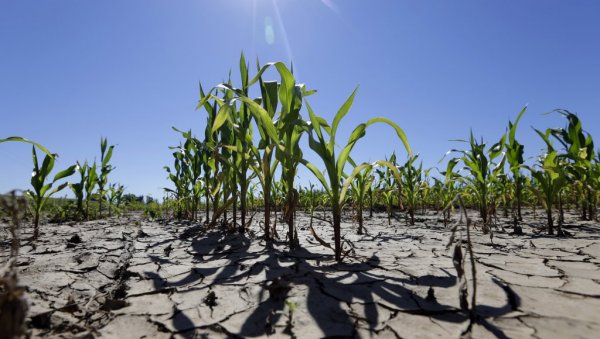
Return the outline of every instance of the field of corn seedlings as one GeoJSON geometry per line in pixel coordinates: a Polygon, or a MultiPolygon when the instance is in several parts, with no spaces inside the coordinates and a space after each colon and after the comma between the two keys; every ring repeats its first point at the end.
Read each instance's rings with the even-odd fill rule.
{"type": "Polygon", "coordinates": [[[443,171],[424,166],[400,125],[385,117],[372,118],[356,126],[343,125],[357,91],[352,92],[329,122],[308,103],[316,91],[296,81],[292,68],[283,63],[256,64],[254,72],[242,54],[238,74],[211,88],[201,86],[197,110],[207,120],[204,129],[173,127],[175,146],[168,147],[174,158],[164,169],[170,183],[161,202],[125,193],[125,186],[110,181],[112,153],[119,150],[102,137],[98,162],[83,161],[54,171],[58,156],[37,142],[21,137],[8,137],[0,141],[31,144],[33,164],[30,189],[2,195],[2,234],[0,286],[0,333],[7,337],[168,337],[401,337],[592,337],[600,328],[600,239],[597,209],[600,192],[600,154],[577,114],[562,109],[548,113],[564,116],[564,126],[535,129],[547,148],[532,164],[525,161],[518,128],[527,106],[507,122],[506,133],[487,141],[476,134],[476,127],[439,161],[443,171]],[[352,150],[373,124],[384,124],[404,151],[371,163],[352,158],[352,150]],[[297,176],[303,169],[312,176],[306,186],[297,176]],[[351,131],[348,140],[335,139],[341,129],[351,131]],[[70,190],[65,199],[56,196],[70,190]]]}

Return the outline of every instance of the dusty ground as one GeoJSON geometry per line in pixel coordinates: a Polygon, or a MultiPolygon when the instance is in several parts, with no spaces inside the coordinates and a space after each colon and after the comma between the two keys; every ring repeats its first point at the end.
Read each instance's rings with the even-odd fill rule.
{"type": "MultiPolygon", "coordinates": [[[[266,249],[264,241],[251,236],[201,231],[194,225],[151,222],[132,217],[65,225],[43,225],[41,239],[34,246],[27,244],[22,247],[19,262],[21,282],[28,287],[30,314],[28,326],[34,337],[175,338],[184,337],[211,338],[264,336],[310,338],[328,337],[395,338],[458,337],[468,323],[467,316],[459,310],[456,280],[450,252],[444,249],[450,232],[431,214],[420,217],[418,225],[409,228],[403,220],[393,220],[389,227],[384,214],[365,220],[369,235],[357,236],[351,219],[342,225],[347,248],[353,247],[356,251],[341,264],[334,264],[331,250],[318,244],[307,231],[308,217],[299,213],[298,225],[301,248],[290,253],[282,243],[275,243],[272,249],[266,249]]],[[[518,236],[498,231],[491,242],[488,236],[475,232],[478,278],[478,312],[482,318],[473,330],[474,337],[548,338],[553,337],[596,337],[600,329],[600,226],[568,217],[566,229],[574,236],[567,239],[557,239],[535,231],[543,219],[533,217],[529,212],[524,223],[524,235],[518,236]]],[[[332,231],[328,224],[315,220],[317,233],[327,241],[331,241],[332,231]]],[[[4,262],[8,254],[8,243],[3,241],[0,262],[4,262]]],[[[284,238],[283,224],[277,229],[284,238]]],[[[255,221],[253,231],[261,234],[255,221]]]]}

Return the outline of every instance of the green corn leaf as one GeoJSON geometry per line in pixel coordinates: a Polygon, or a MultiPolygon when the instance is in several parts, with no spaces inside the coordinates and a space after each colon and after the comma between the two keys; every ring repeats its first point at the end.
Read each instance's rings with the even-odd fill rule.
{"type": "Polygon", "coordinates": [[[103,167],[107,167],[106,166],[109,162],[112,156],[114,147],[116,146],[112,145],[109,148],[107,153],[103,160],[103,167]]]}
{"type": "Polygon", "coordinates": [[[528,107],[526,105],[520,112],[517,118],[513,124],[509,122],[509,141],[510,145],[515,143],[516,129],[519,122],[522,117],[526,111],[528,107]]]}
{"type": "Polygon", "coordinates": [[[50,184],[43,185],[40,190],[38,194],[38,198],[43,198],[48,190],[52,187],[52,183],[48,183],[50,184]]]}
{"type": "Polygon", "coordinates": [[[312,130],[314,130],[318,137],[321,142],[323,143],[323,137],[321,129],[321,120],[317,118],[316,114],[314,112],[308,102],[309,101],[305,101],[309,114],[312,130]]]}
{"type": "Polygon", "coordinates": [[[263,100],[265,107],[270,119],[273,119],[278,106],[279,99],[278,94],[278,85],[277,81],[266,81],[261,83],[261,92],[264,96],[263,100]]]}
{"type": "Polygon", "coordinates": [[[77,165],[73,165],[68,168],[56,174],[53,181],[57,181],[63,178],[68,177],[74,174],[76,170],[77,165]]]}
{"type": "Polygon", "coordinates": [[[368,163],[364,163],[360,165],[355,167],[354,168],[352,172],[345,180],[341,188],[340,196],[338,201],[341,207],[345,203],[347,191],[351,184],[354,180],[360,173],[363,170],[368,168],[372,168],[373,165],[368,163]]]}
{"type": "Polygon", "coordinates": [[[249,82],[248,86],[250,86],[260,80],[264,72],[269,68],[274,65],[277,67],[278,64],[285,66],[285,64],[281,62],[274,62],[268,63],[261,67],[257,58],[257,66],[258,72],[254,78],[249,82]]]}
{"type": "Polygon", "coordinates": [[[275,65],[281,77],[281,84],[279,90],[279,99],[282,105],[283,113],[288,113],[291,109],[292,104],[293,96],[295,92],[295,80],[292,74],[283,63],[276,63],[275,65]]]}
{"type": "Polygon", "coordinates": [[[327,192],[331,192],[331,189],[327,181],[323,175],[323,173],[315,166],[311,163],[306,160],[302,159],[299,159],[299,162],[305,166],[306,168],[310,170],[321,183],[323,187],[327,192]]]}
{"type": "Polygon", "coordinates": [[[34,168],[34,172],[39,172],[38,160],[36,151],[34,146],[32,146],[32,159],[34,168]]]}
{"type": "Polygon", "coordinates": [[[279,143],[279,135],[267,111],[266,111],[258,104],[254,101],[246,97],[240,97],[239,99],[245,103],[249,107],[251,112],[257,120],[259,125],[259,130],[264,130],[265,136],[268,135],[274,143],[279,143]]]}
{"type": "Polygon", "coordinates": [[[543,139],[547,146],[549,151],[553,151],[554,149],[551,141],[550,140],[550,130],[547,130],[546,133],[544,133],[534,128],[535,132],[543,139]]]}
{"type": "Polygon", "coordinates": [[[101,138],[101,153],[104,154],[106,150],[107,144],[107,138],[101,138]]]}
{"type": "Polygon", "coordinates": [[[366,125],[369,126],[373,124],[378,122],[383,123],[388,125],[394,129],[398,137],[402,143],[407,152],[409,156],[413,156],[413,153],[409,144],[408,139],[405,133],[401,127],[392,121],[386,118],[382,117],[377,117],[367,121],[366,125]]]}
{"type": "Polygon", "coordinates": [[[50,151],[40,144],[36,142],[22,137],[17,136],[13,136],[4,139],[0,139],[0,143],[12,141],[15,142],[22,142],[31,144],[36,147],[42,151],[47,155],[51,157],[55,157],[56,155],[51,153],[50,151]]]}
{"type": "Polygon", "coordinates": [[[239,64],[241,79],[242,83],[242,87],[244,91],[247,89],[248,85],[248,69],[244,54],[242,51],[240,58],[239,64]]]}
{"type": "Polygon", "coordinates": [[[223,124],[227,121],[230,111],[229,106],[225,105],[223,105],[219,110],[217,115],[214,121],[211,129],[211,133],[213,134],[218,130],[220,129],[223,124]]]}
{"type": "Polygon", "coordinates": [[[506,135],[503,135],[500,141],[492,146],[490,149],[490,160],[494,159],[504,151],[506,135]]]}
{"type": "Polygon", "coordinates": [[[40,203],[40,208],[43,207],[43,206],[49,198],[58,192],[62,190],[69,185],[66,182],[58,186],[54,189],[47,195],[43,198],[41,204],[40,203]]]}
{"type": "Polygon", "coordinates": [[[197,110],[203,107],[205,108],[207,112],[211,115],[213,114],[212,110],[212,106],[208,103],[213,97],[212,91],[216,91],[216,88],[212,88],[207,94],[205,94],[202,86],[199,82],[200,95],[200,99],[195,109],[197,110]]]}
{"type": "MultiPolygon", "coordinates": [[[[366,124],[363,123],[358,125],[351,134],[348,142],[340,154],[337,160],[336,164],[337,172],[337,176],[340,177],[342,176],[345,165],[352,149],[357,141],[365,135],[366,124]]],[[[330,143],[331,145],[331,138],[330,143]]]]}
{"type": "Polygon", "coordinates": [[[49,175],[52,170],[54,166],[55,160],[55,158],[47,155],[44,158],[41,168],[39,169],[40,175],[41,180],[44,181],[47,176],[49,175]]]}
{"type": "Polygon", "coordinates": [[[355,95],[359,87],[356,87],[352,93],[340,108],[336,114],[332,123],[329,143],[327,147],[332,153],[334,145],[336,133],[340,122],[344,116],[348,113],[353,103],[355,95]]]}

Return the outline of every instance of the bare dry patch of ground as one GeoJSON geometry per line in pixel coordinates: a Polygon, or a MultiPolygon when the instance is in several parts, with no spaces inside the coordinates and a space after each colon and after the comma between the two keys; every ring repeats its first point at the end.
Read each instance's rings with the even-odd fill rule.
{"type": "MultiPolygon", "coordinates": [[[[299,248],[289,251],[284,238],[269,245],[258,237],[262,232],[256,222],[247,234],[221,232],[186,223],[146,221],[134,216],[98,221],[57,225],[43,225],[41,238],[35,243],[24,241],[18,263],[21,283],[26,286],[29,305],[28,328],[33,337],[56,338],[164,338],[281,337],[316,338],[323,337],[400,338],[458,337],[468,324],[469,316],[460,310],[456,277],[451,254],[445,247],[450,233],[433,213],[419,216],[417,225],[409,227],[401,217],[388,226],[386,216],[378,214],[365,220],[366,234],[356,236],[356,227],[348,218],[342,226],[347,256],[341,264],[335,263],[332,251],[315,241],[307,228],[308,216],[298,212],[299,248]]],[[[600,330],[600,228],[596,223],[580,221],[569,215],[564,228],[572,235],[567,238],[548,237],[540,228],[543,219],[528,212],[523,225],[524,235],[512,235],[508,224],[500,224],[492,239],[475,230],[475,249],[478,267],[478,321],[472,333],[475,338],[498,337],[523,338],[540,337],[595,337],[600,330]]],[[[324,241],[331,241],[334,232],[328,223],[315,220],[315,230],[324,241]]],[[[0,254],[3,263],[9,256],[8,241],[3,241],[0,254]]],[[[284,225],[280,223],[277,234],[285,238],[284,225]]]]}

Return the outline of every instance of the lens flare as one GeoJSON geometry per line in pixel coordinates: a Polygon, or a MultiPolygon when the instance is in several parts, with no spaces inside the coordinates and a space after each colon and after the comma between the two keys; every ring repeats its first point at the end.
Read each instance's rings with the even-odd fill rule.
{"type": "Polygon", "coordinates": [[[275,35],[274,31],[271,17],[267,16],[265,19],[265,39],[268,45],[273,45],[275,40],[275,35]]]}

